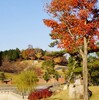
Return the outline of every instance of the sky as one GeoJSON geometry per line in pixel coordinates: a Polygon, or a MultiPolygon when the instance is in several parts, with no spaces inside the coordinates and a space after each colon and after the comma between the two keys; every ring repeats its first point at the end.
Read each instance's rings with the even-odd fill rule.
{"type": "Polygon", "coordinates": [[[53,49],[48,46],[52,41],[49,35],[50,31],[50,29],[46,26],[44,24],[42,19],[49,18],[48,14],[44,11],[44,6],[47,1],[50,1],[48,0],[0,0],[0,51],[2,51],[6,50],[19,48],[20,50],[28,48],[28,45],[32,45],[34,49],[35,48],[40,48],[44,50],[57,50],[57,48],[53,48],[53,49]]]}
{"type": "Polygon", "coordinates": [[[34,49],[35,48],[40,48],[44,50],[60,50],[56,48],[51,48],[48,46],[52,41],[49,35],[51,29],[44,25],[43,20],[44,19],[49,18],[48,14],[44,11],[44,6],[46,2],[51,1],[49,0],[0,0],[0,51],[2,51],[6,50],[19,48],[20,50],[28,48],[28,45],[32,45],[34,49]]]}

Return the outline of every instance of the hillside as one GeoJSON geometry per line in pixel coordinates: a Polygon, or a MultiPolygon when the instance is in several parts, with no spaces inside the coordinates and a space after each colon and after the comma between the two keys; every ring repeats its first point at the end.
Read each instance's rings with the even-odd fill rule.
{"type": "Polygon", "coordinates": [[[37,66],[41,66],[41,62],[39,63],[35,63],[38,61],[28,60],[22,60],[24,61],[19,61],[7,62],[3,62],[2,66],[0,68],[1,71],[12,73],[17,73],[24,70],[34,66],[34,65],[37,66]]]}
{"type": "MultiPolygon", "coordinates": [[[[41,68],[42,64],[44,61],[45,60],[38,60],[40,61],[36,60],[22,60],[24,61],[19,61],[7,62],[3,62],[2,66],[0,68],[1,71],[12,73],[16,73],[21,72],[21,71],[30,69],[35,68],[41,68]]],[[[66,67],[66,66],[59,65],[55,65],[55,69],[58,71],[62,70],[60,69],[66,67]]]]}

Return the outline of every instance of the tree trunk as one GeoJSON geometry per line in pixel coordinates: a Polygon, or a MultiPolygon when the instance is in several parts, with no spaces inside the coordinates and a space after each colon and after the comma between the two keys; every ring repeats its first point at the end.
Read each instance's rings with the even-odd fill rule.
{"type": "Polygon", "coordinates": [[[87,61],[87,40],[85,36],[84,39],[84,51],[81,50],[80,52],[83,60],[83,82],[84,96],[84,100],[88,100],[88,74],[87,61]]]}
{"type": "Polygon", "coordinates": [[[83,77],[84,91],[84,100],[88,100],[88,74],[87,61],[87,40],[85,36],[84,39],[84,50],[83,63],[83,77]]]}

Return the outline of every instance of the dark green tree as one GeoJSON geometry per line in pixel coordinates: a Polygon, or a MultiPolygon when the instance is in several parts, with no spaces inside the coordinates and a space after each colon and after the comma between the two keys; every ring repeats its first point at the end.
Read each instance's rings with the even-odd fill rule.
{"type": "Polygon", "coordinates": [[[67,72],[68,76],[67,80],[69,83],[72,79],[73,81],[75,77],[79,75],[83,76],[82,75],[82,60],[80,56],[78,55],[73,56],[69,57],[68,64],[67,63],[68,69],[68,74],[67,72]]]}
{"type": "Polygon", "coordinates": [[[44,61],[42,64],[42,69],[46,70],[45,71],[45,73],[43,77],[45,78],[43,79],[50,80],[48,79],[52,76],[57,80],[58,80],[58,76],[59,76],[57,71],[54,69],[55,65],[53,60],[46,60],[48,61],[44,61]]]}
{"type": "Polygon", "coordinates": [[[2,59],[8,61],[13,61],[17,60],[20,56],[20,50],[18,48],[16,49],[4,50],[6,51],[2,52],[2,59]]]}
{"type": "Polygon", "coordinates": [[[99,85],[99,59],[96,58],[96,60],[94,57],[92,61],[92,57],[91,59],[88,63],[88,67],[89,75],[89,85],[99,85]]]}
{"type": "Polygon", "coordinates": [[[50,74],[46,72],[45,73],[43,76],[44,80],[47,82],[48,82],[50,78],[50,74]]]}

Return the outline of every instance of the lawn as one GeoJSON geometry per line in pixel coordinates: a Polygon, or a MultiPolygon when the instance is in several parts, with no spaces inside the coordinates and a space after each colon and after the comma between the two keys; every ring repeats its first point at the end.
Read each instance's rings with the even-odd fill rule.
{"type": "MultiPolygon", "coordinates": [[[[75,100],[75,99],[70,99],[68,98],[68,91],[67,90],[62,91],[56,94],[54,94],[51,97],[45,100],[75,100]]],[[[90,98],[90,100],[99,100],[99,86],[92,86],[88,88],[92,91],[93,94],[92,94],[92,97],[90,98]]],[[[81,100],[80,98],[79,100],[81,100]]],[[[77,100],[77,99],[76,100],[77,100]]]]}
{"type": "Polygon", "coordinates": [[[92,86],[88,88],[92,91],[93,94],[90,100],[99,100],[99,86],[92,86]]]}

